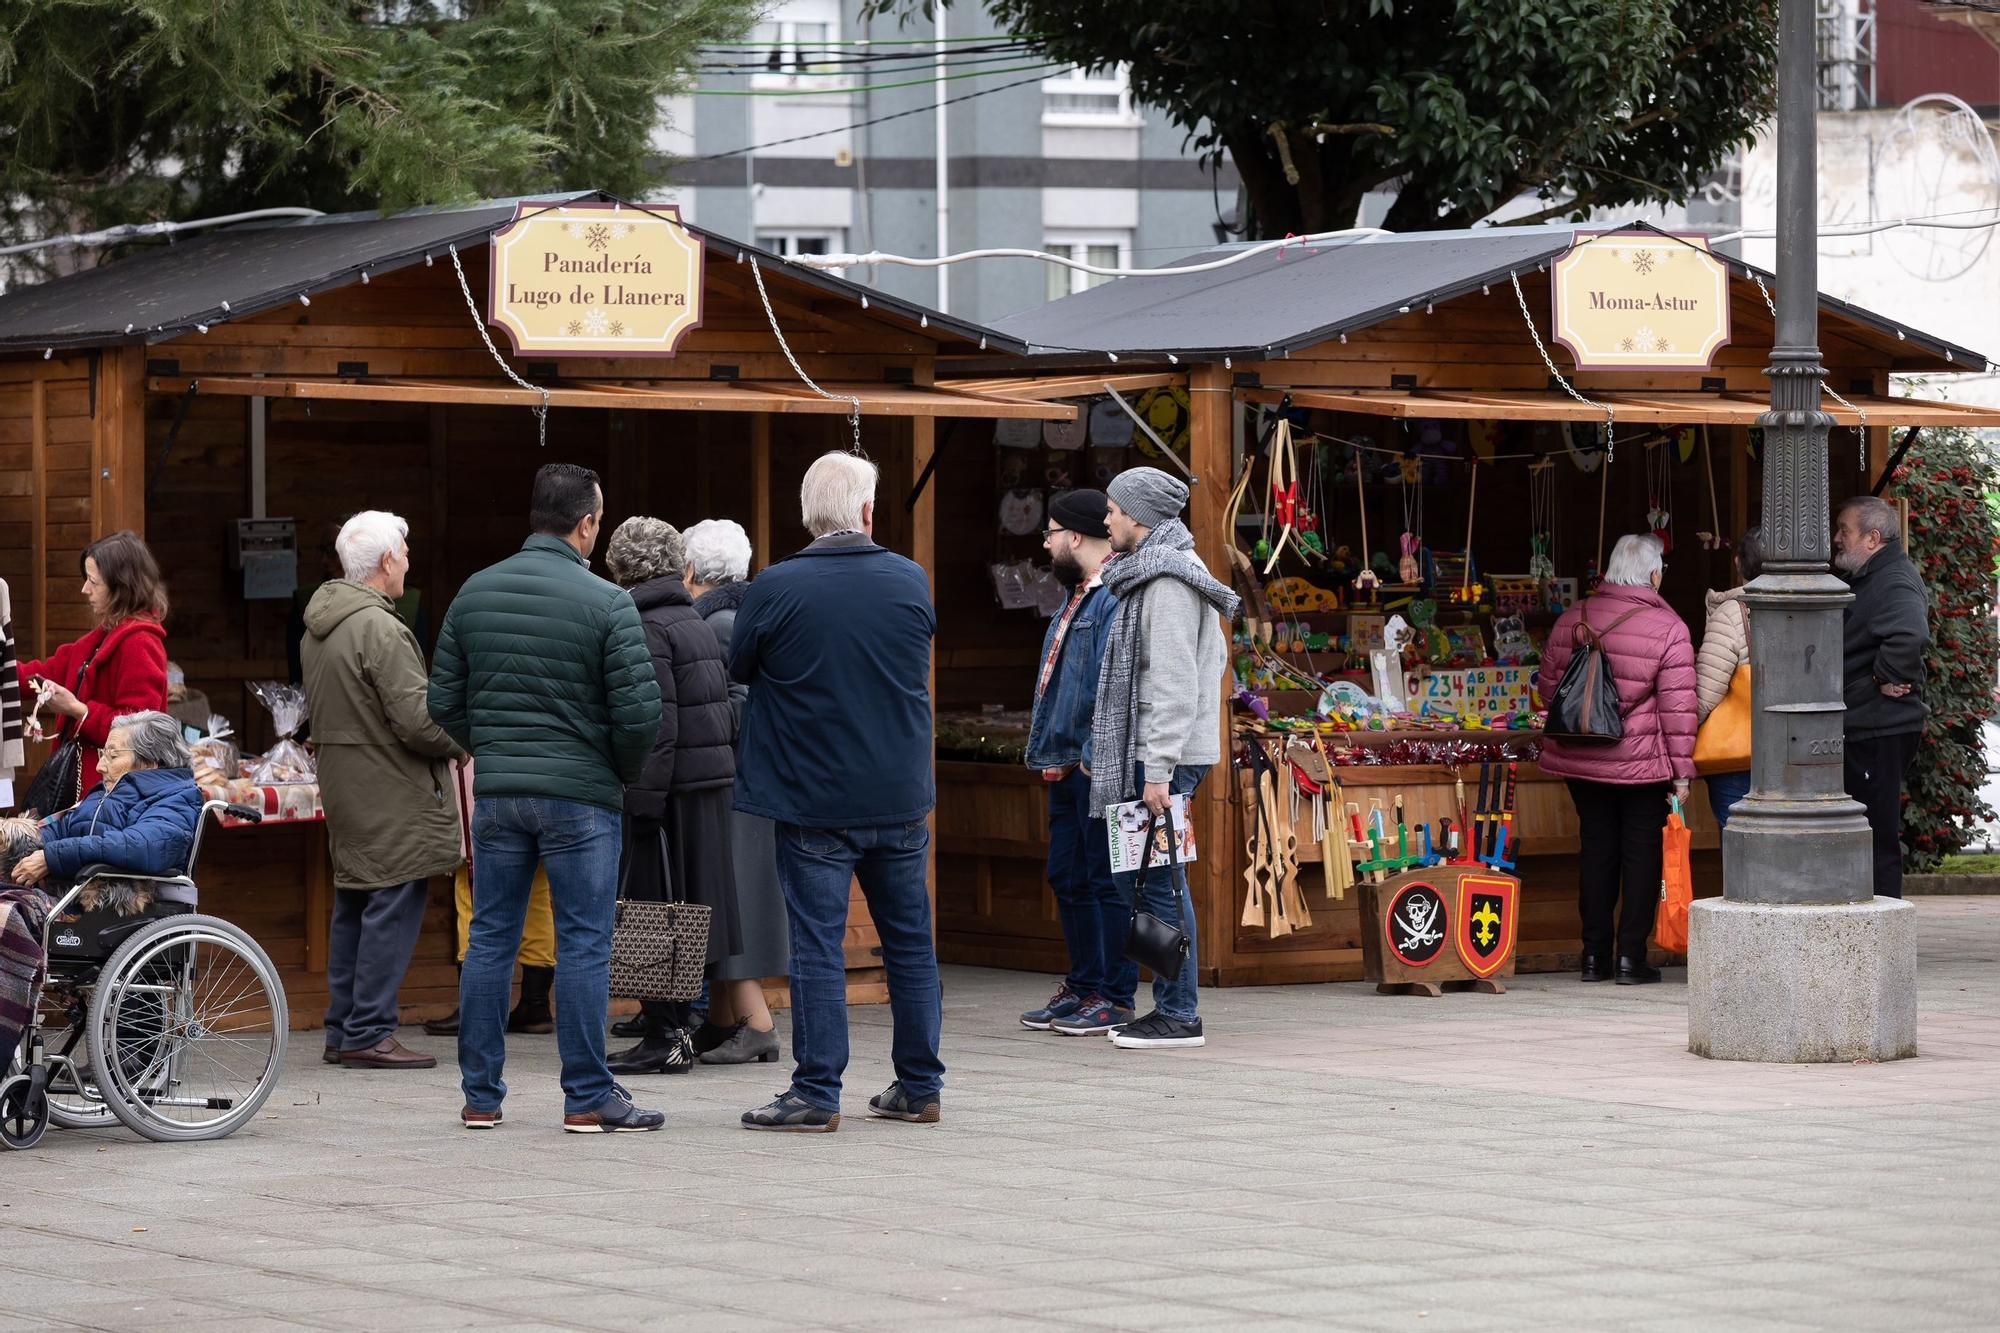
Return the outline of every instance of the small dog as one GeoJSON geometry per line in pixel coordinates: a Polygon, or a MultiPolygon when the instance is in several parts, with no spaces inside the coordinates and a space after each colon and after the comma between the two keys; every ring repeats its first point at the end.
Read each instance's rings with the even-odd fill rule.
{"type": "MultiPolygon", "coordinates": [[[[136,915],[150,908],[157,899],[157,885],[147,880],[100,879],[87,884],[73,906],[74,911],[88,912],[103,907],[120,917],[136,915]]],[[[0,817],[0,881],[12,882],[14,869],[22,859],[42,849],[43,843],[39,821],[27,816],[0,817]]]]}
{"type": "Polygon", "coordinates": [[[23,859],[42,848],[42,839],[38,821],[29,815],[0,818],[0,880],[12,882],[14,868],[23,859]]]}

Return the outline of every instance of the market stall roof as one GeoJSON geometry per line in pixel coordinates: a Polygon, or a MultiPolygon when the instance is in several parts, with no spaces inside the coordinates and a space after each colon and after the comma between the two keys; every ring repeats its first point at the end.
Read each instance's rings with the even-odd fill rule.
{"type": "MultiPolygon", "coordinates": [[[[848,415],[858,398],[862,414],[909,417],[1012,418],[1075,420],[1076,406],[983,394],[956,387],[830,382],[822,386],[831,397],[822,397],[798,382],[591,380],[569,380],[548,390],[548,406],[607,409],[848,415]]],[[[500,379],[419,379],[403,377],[325,378],[303,377],[159,376],[148,378],[148,391],[166,394],[202,393],[230,396],[539,407],[544,396],[500,379]]]]}
{"type": "MultiPolygon", "coordinates": [[[[152,250],[0,295],[0,350],[34,351],[161,341],[207,326],[230,322],[411,265],[449,261],[450,248],[483,247],[491,233],[513,217],[518,199],[501,199],[453,208],[414,210],[393,215],[361,213],[250,224],[181,238],[152,250]]],[[[1019,353],[1026,347],[1015,338],[808,267],[688,223],[715,262],[754,256],[778,280],[801,284],[862,305],[887,322],[922,329],[946,345],[1019,353]]],[[[592,191],[534,196],[541,201],[612,200],[612,196],[592,191]]]]}
{"type": "MultiPolygon", "coordinates": [[[[1367,390],[1263,387],[1236,390],[1241,400],[1275,405],[1288,399],[1293,406],[1389,417],[1436,419],[1488,419],[1604,422],[1608,405],[1619,423],[1704,424],[1754,426],[1770,408],[1768,397],[1744,393],[1590,390],[1591,406],[1557,390],[1367,390]]],[[[1828,398],[1823,407],[1839,425],[1867,426],[1934,426],[1955,425],[2000,427],[2000,409],[1931,400],[1856,394],[1848,396],[1852,408],[1828,398]]]]}
{"type": "MultiPolygon", "coordinates": [[[[1175,277],[1172,270],[1220,260],[1248,248],[1241,244],[1216,247],[1162,267],[1160,274],[1119,278],[996,322],[1000,331],[1029,343],[1034,354],[1055,359],[1080,353],[1150,359],[1214,360],[1229,356],[1261,358],[1299,350],[1486,288],[1537,269],[1569,250],[1577,231],[1607,229],[1556,224],[1375,235],[1268,250],[1227,267],[1175,277]]],[[[1984,370],[1985,356],[1822,293],[1821,311],[1872,334],[1869,341],[1894,347],[1899,369],[1984,370]]],[[[1735,275],[1772,282],[1771,273],[1718,253],[1735,275]]]]}

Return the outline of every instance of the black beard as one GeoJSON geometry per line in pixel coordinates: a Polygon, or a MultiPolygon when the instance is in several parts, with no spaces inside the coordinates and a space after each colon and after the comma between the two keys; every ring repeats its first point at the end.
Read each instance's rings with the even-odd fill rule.
{"type": "Polygon", "coordinates": [[[1085,576],[1083,569],[1072,554],[1065,553],[1052,557],[1052,572],[1059,583],[1068,590],[1074,590],[1084,582],[1085,576]]]}

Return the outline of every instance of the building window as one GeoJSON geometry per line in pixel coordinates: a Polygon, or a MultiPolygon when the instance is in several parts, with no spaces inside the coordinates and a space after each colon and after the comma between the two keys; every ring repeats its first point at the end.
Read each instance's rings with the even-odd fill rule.
{"type": "Polygon", "coordinates": [[[1074,66],[1043,82],[1043,121],[1044,125],[1107,126],[1137,126],[1140,122],[1133,105],[1126,66],[1122,64],[1091,69],[1074,66]]]}
{"type": "Polygon", "coordinates": [[[840,24],[838,7],[827,0],[799,0],[776,7],[766,20],[754,26],[751,33],[754,55],[763,67],[754,80],[755,87],[791,86],[806,78],[833,76],[842,73],[842,66],[832,61],[839,51],[840,24]]]}
{"type": "MultiPolygon", "coordinates": [[[[761,248],[788,259],[808,255],[822,255],[840,252],[845,250],[844,231],[838,229],[814,230],[757,231],[756,244],[761,248]]],[[[822,270],[837,274],[845,273],[845,268],[822,270]]]]}
{"type": "MultiPolygon", "coordinates": [[[[1048,236],[1042,248],[1049,253],[1076,261],[1108,268],[1130,267],[1131,242],[1130,233],[1105,233],[1097,234],[1061,233],[1048,236]]],[[[1111,277],[1053,264],[1047,264],[1047,299],[1054,300],[1111,281],[1111,277]]]]}

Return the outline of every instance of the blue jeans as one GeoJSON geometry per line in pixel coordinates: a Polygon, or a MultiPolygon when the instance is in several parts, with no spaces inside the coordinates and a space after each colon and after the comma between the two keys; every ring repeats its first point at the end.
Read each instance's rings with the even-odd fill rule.
{"type": "Polygon", "coordinates": [[[459,1059],[466,1105],[480,1111],[498,1110],[504,1097],[505,1027],[532,880],[538,860],[547,870],[556,937],[555,1016],[566,1114],[596,1111],[611,1095],[614,1083],[605,1063],[605,1022],[608,1012],[609,964],[622,836],[619,812],[584,803],[543,797],[477,797],[474,804],[472,835],[476,876],[468,947],[462,966],[459,1059]]]}
{"type": "Polygon", "coordinates": [[[419,938],[427,905],[428,880],[419,880],[372,890],[336,889],[329,935],[327,974],[329,1004],[325,1018],[325,1045],[337,1050],[367,1050],[393,1034],[399,1023],[398,991],[419,938]]]}
{"type": "Polygon", "coordinates": [[[933,940],[926,870],[929,833],[925,822],[826,829],[778,823],[775,834],[779,882],[787,903],[791,951],[792,1042],[796,1061],[792,1090],[820,1110],[839,1111],[842,1076],[849,1058],[844,942],[852,882],[858,877],[879,937],[890,997],[893,1067],[905,1094],[916,1099],[939,1092],[945,1068],[938,1055],[941,1027],[941,988],[933,940]]]}
{"type": "Polygon", "coordinates": [[[1742,772],[1710,775],[1705,779],[1709,802],[1719,827],[1725,827],[1733,807],[1747,795],[1751,785],[1751,773],[1747,770],[1742,772]]]}
{"type": "Polygon", "coordinates": [[[1123,946],[1132,911],[1113,882],[1105,823],[1090,818],[1090,778],[1077,768],[1048,788],[1048,876],[1071,964],[1065,984],[1080,997],[1097,995],[1124,1009],[1133,1006],[1138,967],[1124,958],[1123,946]]]}
{"type": "MultiPolygon", "coordinates": [[[[1138,905],[1169,925],[1176,925],[1187,933],[1191,949],[1178,978],[1170,982],[1155,974],[1152,983],[1154,1008],[1166,1016],[1189,1022],[1198,1017],[1197,973],[1198,929],[1185,869],[1177,864],[1166,874],[1156,865],[1148,868],[1145,885],[1139,886],[1137,872],[1124,872],[1114,876],[1126,925],[1134,912],[1135,891],[1138,905]]],[[[1207,765],[1177,766],[1169,783],[1169,794],[1192,794],[1208,771],[1207,765]]],[[[1108,838],[1099,814],[1095,832],[1100,839],[1108,838]]],[[[1124,926],[1120,927],[1116,946],[1122,956],[1124,926]]],[[[1143,773],[1135,776],[1143,788],[1143,773]]]]}

